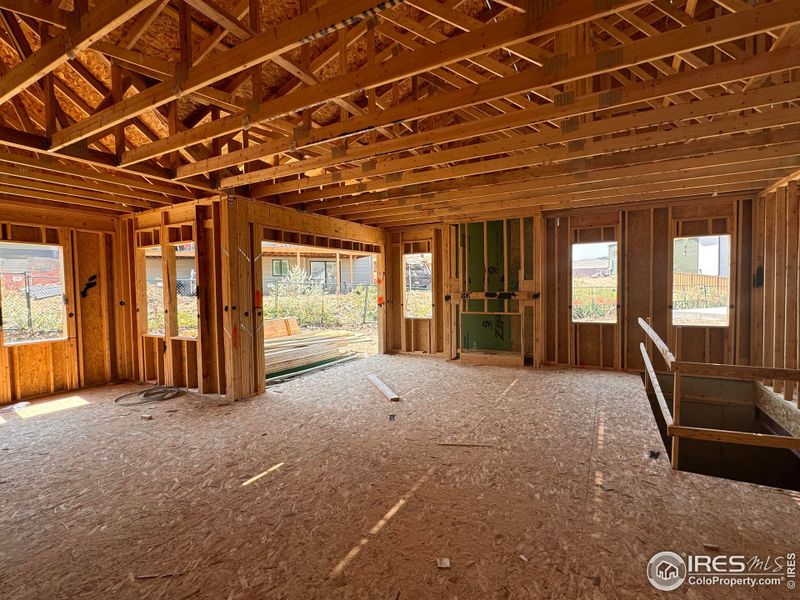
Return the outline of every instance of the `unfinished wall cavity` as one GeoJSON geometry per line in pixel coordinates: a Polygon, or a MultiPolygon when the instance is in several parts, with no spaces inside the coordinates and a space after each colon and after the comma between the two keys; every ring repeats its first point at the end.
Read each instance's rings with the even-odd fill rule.
{"type": "Polygon", "coordinates": [[[445,345],[450,335],[450,329],[446,330],[445,317],[446,308],[443,302],[445,286],[449,273],[444,257],[449,255],[449,242],[442,227],[416,228],[389,233],[386,256],[387,269],[386,290],[386,347],[387,351],[442,355],[445,351],[445,345]],[[425,255],[430,254],[430,272],[410,272],[404,257],[408,255],[425,255]],[[419,293],[430,288],[430,316],[419,317],[419,312],[410,309],[412,303],[427,302],[427,292],[419,293]]]}
{"type": "Polygon", "coordinates": [[[221,304],[222,286],[218,274],[221,268],[219,204],[208,202],[143,213],[131,219],[137,316],[136,327],[140,379],[154,384],[196,389],[201,393],[225,393],[225,384],[221,326],[221,304]]]}
{"type": "MultiPolygon", "coordinates": [[[[800,318],[798,314],[799,285],[798,266],[800,259],[800,244],[798,233],[800,229],[800,205],[797,182],[792,182],[756,199],[753,223],[753,277],[753,326],[752,345],[753,363],[761,366],[797,369],[800,352],[800,318]]],[[[767,381],[777,394],[782,394],[787,401],[800,403],[796,382],[767,381]]]]}
{"type": "Polygon", "coordinates": [[[3,220],[0,224],[0,241],[29,245],[33,248],[58,247],[63,261],[63,285],[53,286],[46,281],[30,281],[26,273],[11,274],[9,288],[14,285],[11,279],[24,279],[23,289],[9,289],[5,298],[0,298],[0,308],[6,317],[4,327],[0,327],[0,403],[7,403],[133,377],[136,365],[130,360],[130,330],[131,308],[129,303],[128,266],[120,240],[124,238],[123,226],[117,219],[100,219],[86,213],[48,210],[47,214],[33,210],[18,211],[10,205],[3,207],[3,220]],[[14,336],[13,302],[12,291],[16,291],[26,299],[28,313],[37,309],[30,304],[51,302],[47,311],[64,314],[64,330],[50,339],[17,341],[14,336]]]}
{"type": "MultiPolygon", "coordinates": [[[[681,360],[707,362],[749,364],[750,358],[750,213],[752,204],[748,199],[698,205],[688,203],[632,205],[613,211],[579,210],[548,214],[545,222],[547,283],[546,361],[553,364],[639,370],[643,368],[639,345],[644,339],[636,318],[649,318],[653,328],[665,338],[681,360]],[[673,321],[673,240],[681,236],[730,235],[730,300],[728,326],[678,326],[673,321]],[[616,317],[612,324],[575,322],[572,312],[572,262],[573,244],[612,240],[617,242],[617,270],[616,317]]],[[[665,367],[657,356],[655,365],[658,369],[665,367]]]]}

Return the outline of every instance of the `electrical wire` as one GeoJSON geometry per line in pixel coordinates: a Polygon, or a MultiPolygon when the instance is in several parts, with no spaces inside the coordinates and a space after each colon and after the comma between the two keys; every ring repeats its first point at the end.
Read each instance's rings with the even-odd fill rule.
{"type": "Polygon", "coordinates": [[[137,392],[132,392],[115,398],[114,402],[122,406],[134,406],[164,401],[176,398],[184,394],[184,390],[173,387],[156,386],[137,392]],[[130,398],[138,398],[138,400],[127,400],[130,398]]]}

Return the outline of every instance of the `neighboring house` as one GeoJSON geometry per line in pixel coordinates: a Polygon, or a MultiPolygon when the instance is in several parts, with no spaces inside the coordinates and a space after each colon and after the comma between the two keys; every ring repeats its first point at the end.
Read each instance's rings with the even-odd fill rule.
{"type": "MultiPolygon", "coordinates": [[[[175,277],[179,295],[194,295],[196,292],[196,283],[197,275],[195,258],[193,252],[187,252],[177,251],[175,259],[175,277]]],[[[150,283],[159,286],[163,285],[163,262],[161,256],[149,256],[145,258],[146,279],[150,283]]]]}
{"type": "Polygon", "coordinates": [[[264,284],[286,279],[293,268],[299,267],[306,271],[313,282],[333,286],[340,284],[344,287],[374,284],[375,257],[370,254],[330,250],[312,247],[303,247],[267,242],[262,245],[263,280],[264,284]]]}
{"type": "Polygon", "coordinates": [[[612,261],[608,258],[586,258],[573,261],[573,277],[605,277],[613,274],[612,267],[612,261]]]}
{"type": "Polygon", "coordinates": [[[13,248],[0,249],[0,274],[3,278],[3,288],[8,289],[23,289],[30,287],[60,285],[61,281],[60,263],[58,251],[46,248],[26,248],[24,256],[17,254],[13,248]]]}
{"type": "Polygon", "coordinates": [[[729,276],[730,252],[730,238],[726,236],[702,236],[700,237],[676,238],[674,242],[673,267],[674,272],[699,274],[725,277],[729,276]]]}

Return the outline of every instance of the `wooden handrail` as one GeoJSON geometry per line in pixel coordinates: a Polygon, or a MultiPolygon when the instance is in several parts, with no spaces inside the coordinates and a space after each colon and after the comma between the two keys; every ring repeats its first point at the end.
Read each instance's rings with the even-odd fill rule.
{"type": "Polygon", "coordinates": [[[670,372],[672,371],[672,365],[675,361],[675,356],[672,354],[667,345],[645,320],[640,317],[638,320],[639,325],[652,341],[662,356],[670,372]]]}
{"type": "Polygon", "coordinates": [[[742,381],[761,381],[765,380],[788,381],[800,381],[800,370],[768,367],[759,367],[686,361],[677,361],[666,344],[644,319],[639,318],[638,323],[648,337],[647,344],[640,342],[640,350],[644,362],[647,380],[651,383],[657,399],[660,410],[667,426],[667,435],[672,438],[672,467],[678,469],[679,440],[683,438],[735,444],[800,450],[800,438],[796,437],[698,427],[684,426],[680,424],[681,402],[681,380],[683,376],[711,377],[742,381]],[[658,349],[674,378],[673,395],[673,408],[671,413],[657,378],[648,350],[651,343],[658,349]]]}
{"type": "Polygon", "coordinates": [[[668,434],[683,438],[757,446],[800,450],[800,438],[789,436],[783,436],[737,431],[673,425],[668,427],[668,434]]]}
{"type": "Polygon", "coordinates": [[[657,378],[655,371],[651,362],[644,343],[640,343],[640,349],[646,369],[646,374],[650,381],[657,399],[662,415],[668,428],[673,426],[673,419],[665,399],[664,395],[657,378]]]}
{"type": "Polygon", "coordinates": [[[774,380],[791,381],[800,381],[800,370],[779,368],[707,363],[684,361],[676,361],[673,365],[673,369],[687,376],[696,376],[713,377],[744,381],[774,380]]]}

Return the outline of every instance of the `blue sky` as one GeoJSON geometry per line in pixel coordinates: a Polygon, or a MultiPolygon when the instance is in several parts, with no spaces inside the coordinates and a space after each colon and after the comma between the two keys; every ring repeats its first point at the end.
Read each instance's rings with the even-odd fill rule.
{"type": "Polygon", "coordinates": [[[589,258],[608,258],[608,247],[611,245],[616,245],[616,242],[600,242],[598,243],[578,244],[574,244],[572,250],[572,257],[573,261],[589,258]]]}

